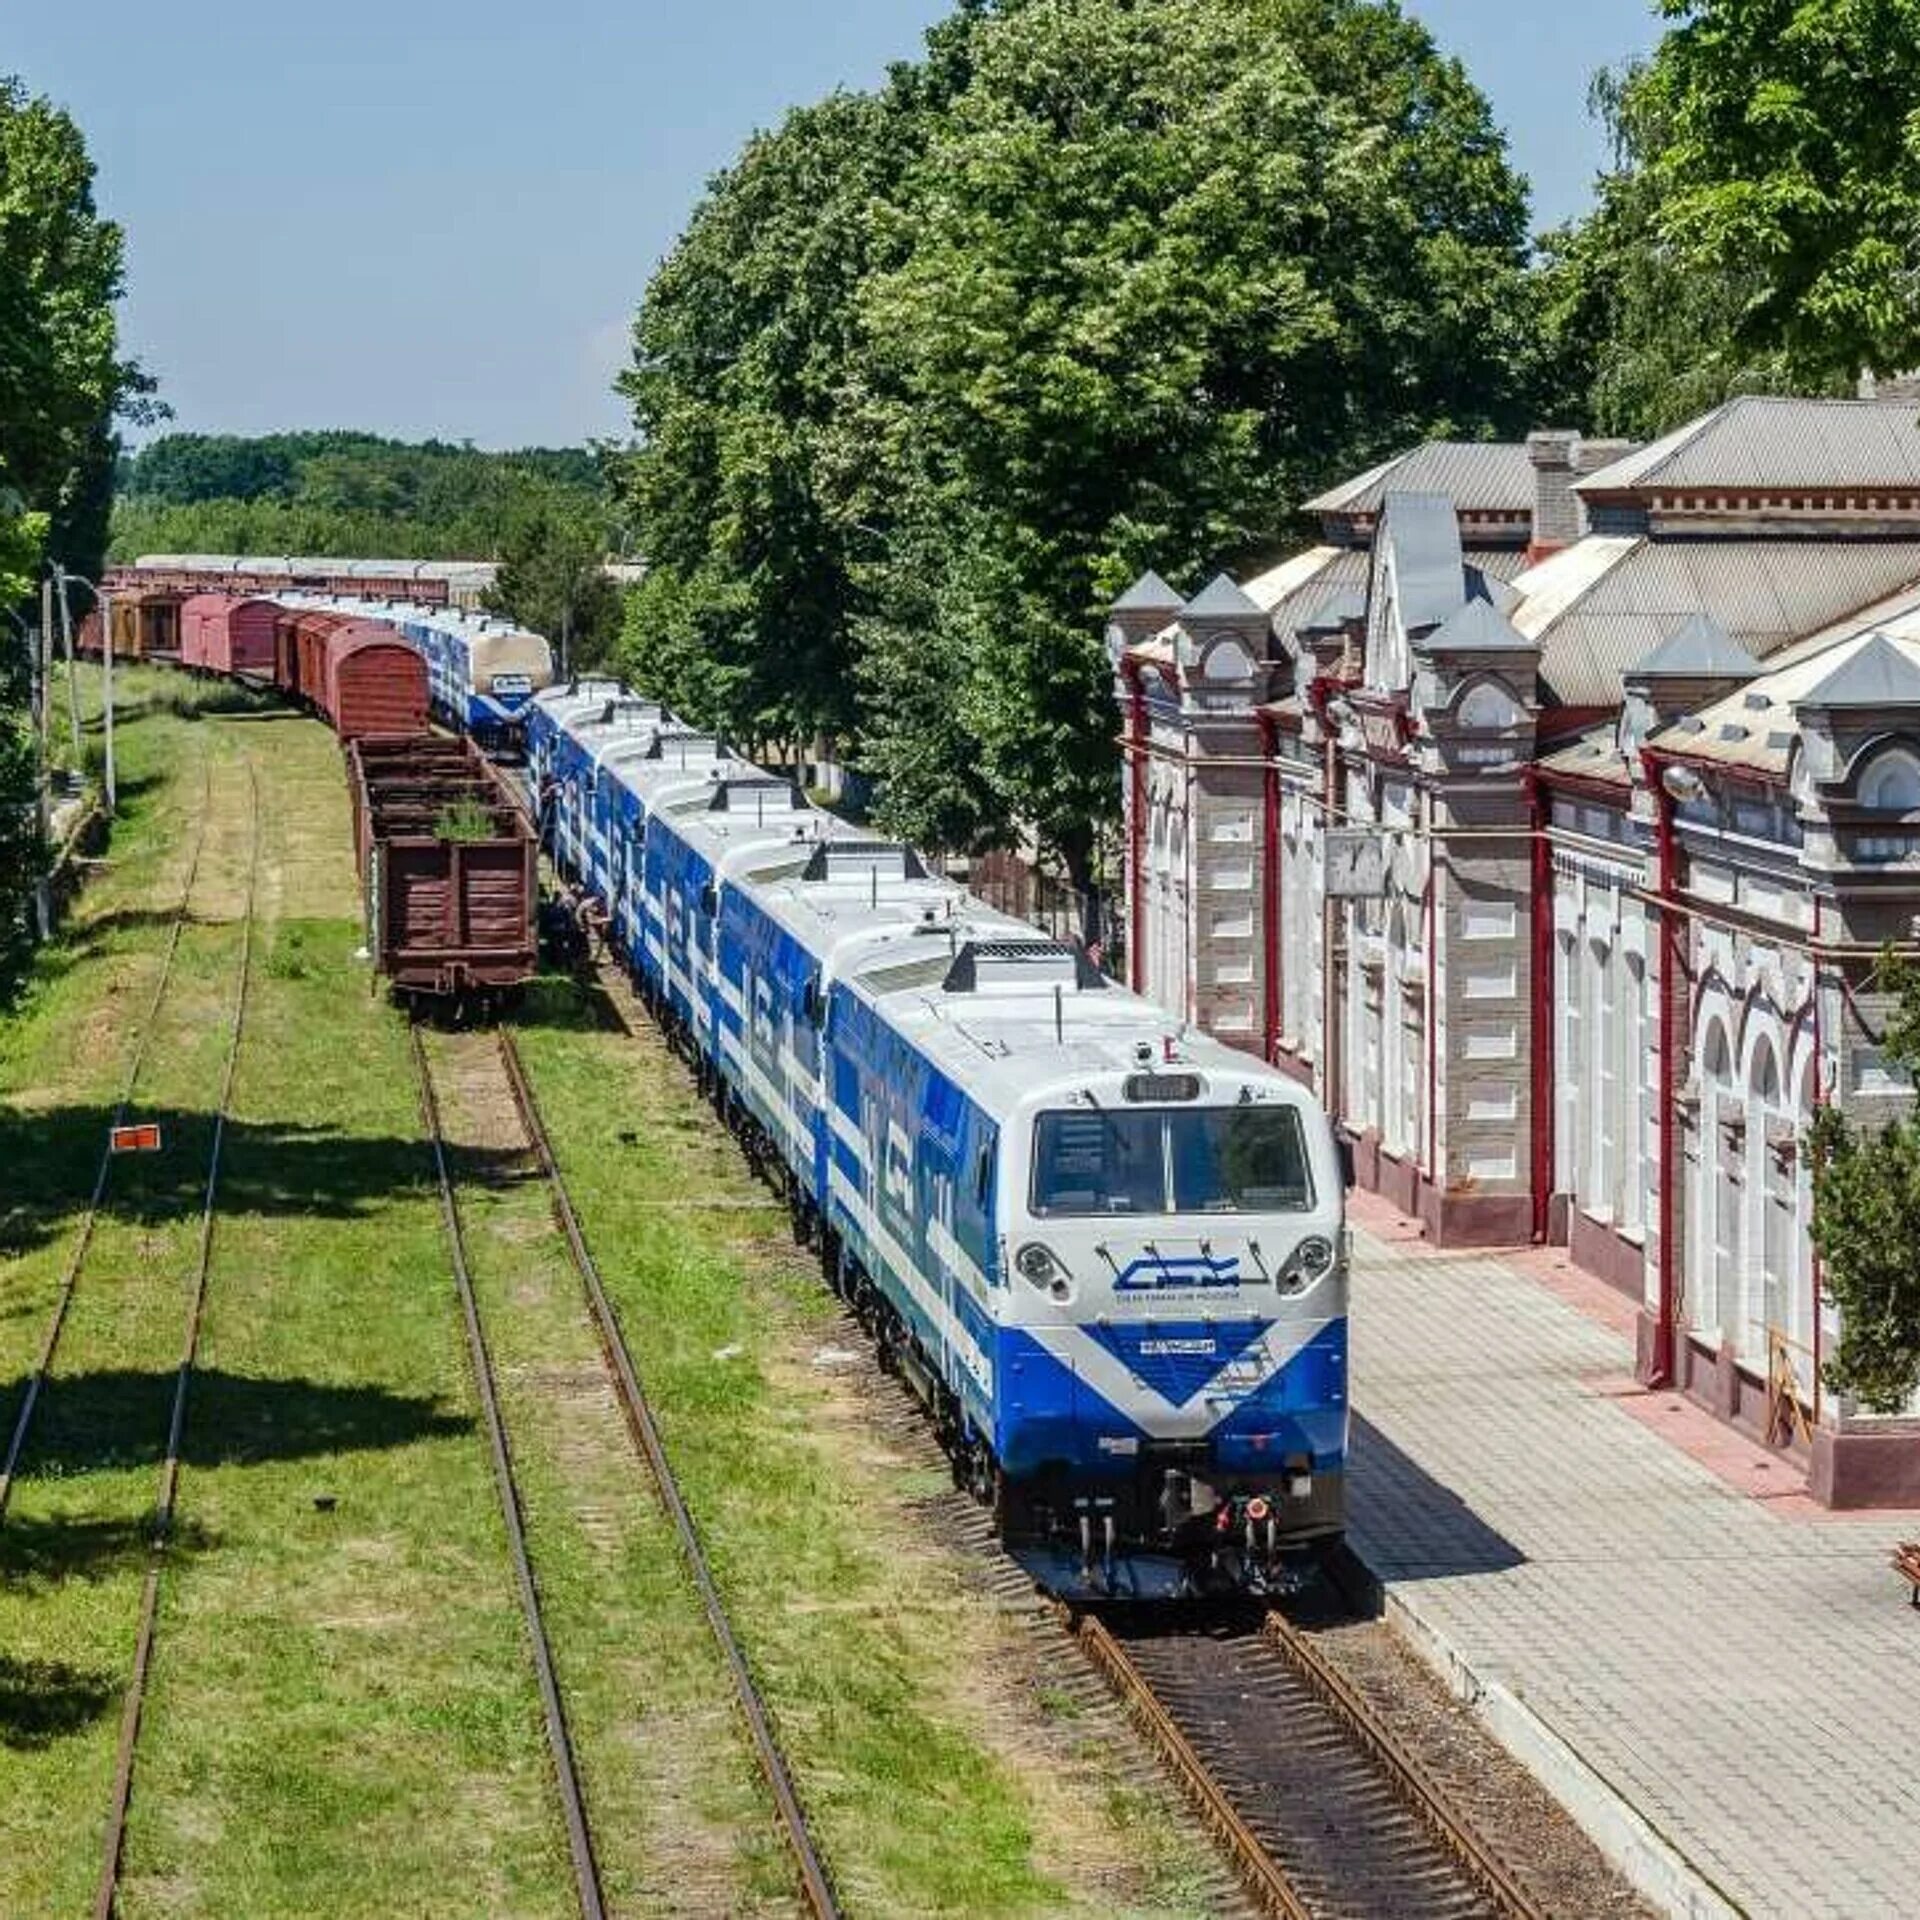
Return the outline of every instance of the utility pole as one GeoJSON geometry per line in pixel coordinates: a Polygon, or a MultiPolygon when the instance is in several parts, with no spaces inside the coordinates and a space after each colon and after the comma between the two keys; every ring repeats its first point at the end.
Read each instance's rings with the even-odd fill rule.
{"type": "Polygon", "coordinates": [[[41,869],[34,888],[34,908],[38,936],[43,943],[53,932],[53,908],[50,878],[45,863],[51,853],[52,823],[48,737],[49,681],[47,655],[52,616],[52,580],[42,579],[41,620],[38,630],[28,630],[30,669],[30,708],[35,739],[36,767],[36,819],[41,869]]]}
{"type": "Polygon", "coordinates": [[[72,581],[86,587],[93,595],[100,614],[102,642],[104,702],[103,729],[104,748],[103,795],[106,812],[110,818],[117,809],[117,790],[115,757],[114,658],[111,595],[96,583],[77,573],[69,574],[55,563],[63,604],[67,582],[72,581]]]}
{"type": "Polygon", "coordinates": [[[84,772],[84,760],[77,677],[77,658],[71,613],[63,591],[59,601],[60,626],[66,669],[70,736],[73,764],[76,774],[84,772]]]}

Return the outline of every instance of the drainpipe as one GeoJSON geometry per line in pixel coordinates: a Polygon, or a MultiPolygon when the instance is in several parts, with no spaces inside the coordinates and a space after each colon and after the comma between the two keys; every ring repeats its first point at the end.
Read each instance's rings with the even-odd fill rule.
{"type": "Polygon", "coordinates": [[[1534,1242],[1544,1245],[1548,1242],[1554,1173],[1557,1033],[1554,1018],[1554,900],[1552,847],[1548,834],[1550,798],[1536,768],[1528,767],[1526,781],[1531,829],[1531,1036],[1531,1069],[1530,1086],[1532,1221],[1534,1242]]]}
{"type": "Polygon", "coordinates": [[[1275,1062],[1280,1038],[1282,997],[1281,960],[1280,791],[1276,721],[1268,710],[1257,710],[1263,765],[1263,835],[1264,1039],[1263,1058],[1269,1066],[1275,1062]]]}
{"type": "MultiPolygon", "coordinates": [[[[1824,1070],[1824,1045],[1820,969],[1817,951],[1822,931],[1822,902],[1817,895],[1814,900],[1812,975],[1813,1109],[1816,1114],[1827,1104],[1824,1070]]],[[[1817,1246],[1811,1249],[1810,1272],[1811,1300],[1811,1336],[1813,1383],[1813,1420],[1816,1430],[1820,1423],[1822,1408],[1823,1336],[1821,1318],[1821,1299],[1823,1287],[1823,1262],[1817,1246]]]]}
{"type": "Polygon", "coordinates": [[[1430,790],[1423,794],[1426,835],[1426,866],[1423,907],[1425,963],[1425,1012],[1424,1027],[1426,1082],[1425,1174],[1430,1187],[1438,1188],[1437,1115],[1437,997],[1438,961],[1436,941],[1437,843],[1433,836],[1433,796],[1430,790]]]}
{"type": "Polygon", "coordinates": [[[1129,726],[1128,748],[1129,786],[1127,865],[1129,906],[1128,967],[1130,989],[1136,993],[1145,992],[1145,846],[1147,803],[1146,704],[1141,663],[1123,657],[1120,668],[1128,688],[1129,726]]]}
{"type": "Polygon", "coordinates": [[[1675,1378],[1675,1326],[1677,1290],[1677,1208],[1679,1180],[1676,1090],[1679,1039],[1676,1002],[1682,973],[1681,944],[1682,915],[1677,911],[1678,848],[1673,799],[1664,784],[1665,761],[1643,748],[1642,756],[1656,808],[1657,898],[1660,904],[1660,990],[1657,1033],[1657,1065],[1659,1165],[1658,1221],[1660,1239],[1657,1318],[1646,1386],[1670,1387],[1675,1378]]]}

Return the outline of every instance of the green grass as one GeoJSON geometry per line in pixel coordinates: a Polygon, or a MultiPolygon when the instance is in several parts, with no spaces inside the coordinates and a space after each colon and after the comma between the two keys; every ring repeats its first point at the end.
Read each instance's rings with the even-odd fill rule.
{"type": "Polygon", "coordinates": [[[122,1911],[219,1914],[564,1913],[570,1897],[523,1638],[469,1389],[398,1018],[369,992],[358,941],[338,747],[312,723],[238,716],[159,672],[123,675],[122,810],[110,855],[17,1017],[0,1024],[0,1161],[23,1172],[0,1222],[0,1413],[9,1413],[68,1249],[133,1033],[146,1009],[211,760],[221,803],[135,1111],[163,1119],[167,1151],[119,1164],[14,1511],[0,1537],[0,1841],[10,1911],[79,1911],[97,1873],[119,1699],[132,1649],[145,1521],[181,1330],[204,1156],[236,970],[253,813],[242,755],[262,768],[262,930],[226,1158],[207,1325],[188,1421],[180,1544],[171,1560],[136,1780],[122,1911]]]}
{"type": "MultiPolygon", "coordinates": [[[[1011,1629],[969,1587],[961,1560],[930,1542],[912,1507],[930,1491],[923,1466],[893,1454],[826,1374],[808,1364],[834,1319],[826,1290],[787,1247],[783,1212],[688,1206],[705,1198],[735,1203],[761,1192],[656,1039],[631,1040],[578,1018],[553,1018],[522,1033],[522,1052],[710,1554],[779,1723],[824,1850],[853,1912],[1027,1914],[1195,1910],[1196,1862],[1183,1839],[1142,1831],[1142,1813],[1074,1733],[1048,1742],[1044,1712],[1023,1706],[999,1675],[1020,1658],[1011,1629]]],[[[1146,1826],[1169,1824],[1163,1803],[1146,1826]]]]}

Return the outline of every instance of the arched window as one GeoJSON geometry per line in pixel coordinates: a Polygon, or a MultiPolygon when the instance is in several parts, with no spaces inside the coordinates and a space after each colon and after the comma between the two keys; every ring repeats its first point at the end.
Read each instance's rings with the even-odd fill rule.
{"type": "Polygon", "coordinates": [[[1230,639],[1219,642],[1206,657],[1203,676],[1210,682],[1245,683],[1253,677],[1254,663],[1245,648],[1236,641],[1230,639]]]}
{"type": "Polygon", "coordinates": [[[1458,713],[1459,724],[1465,728],[1496,730],[1508,728],[1516,724],[1520,717],[1518,706],[1505,691],[1494,683],[1483,680],[1472,686],[1461,700],[1458,713]]]}
{"type": "Polygon", "coordinates": [[[1895,750],[1883,753],[1874,759],[1859,781],[1860,805],[1869,810],[1898,813],[1920,811],[1920,762],[1904,751],[1895,750]]]}
{"type": "Polygon", "coordinates": [[[1748,1252],[1743,1271],[1736,1349],[1750,1365],[1765,1369],[1771,1327],[1785,1327],[1791,1247],[1792,1191],[1769,1137],[1782,1109],[1781,1082],[1777,1053],[1770,1039],[1763,1035],[1755,1048],[1749,1068],[1745,1118],[1743,1243],[1748,1252]]]}

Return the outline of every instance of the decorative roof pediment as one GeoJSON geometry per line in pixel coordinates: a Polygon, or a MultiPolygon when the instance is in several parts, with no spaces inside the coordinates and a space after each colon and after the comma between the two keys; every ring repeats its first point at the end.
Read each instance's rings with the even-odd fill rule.
{"type": "Polygon", "coordinates": [[[1710,616],[1697,612],[1666,637],[1650,654],[1625,671],[1628,679],[1680,678],[1745,681],[1758,677],[1761,669],[1757,661],[1710,616]]]}
{"type": "Polygon", "coordinates": [[[1535,656],[1538,644],[1524,636],[1487,599],[1470,598],[1439,627],[1414,642],[1417,651],[1426,654],[1449,652],[1516,652],[1535,656]]]}
{"type": "Polygon", "coordinates": [[[1170,619],[1181,609],[1182,596],[1155,572],[1149,569],[1110,608],[1113,613],[1161,614],[1170,619]]]}
{"type": "Polygon", "coordinates": [[[1178,618],[1183,625],[1211,622],[1245,622],[1264,623],[1266,617],[1263,611],[1226,572],[1222,572],[1192,599],[1178,608],[1178,618]]]}

